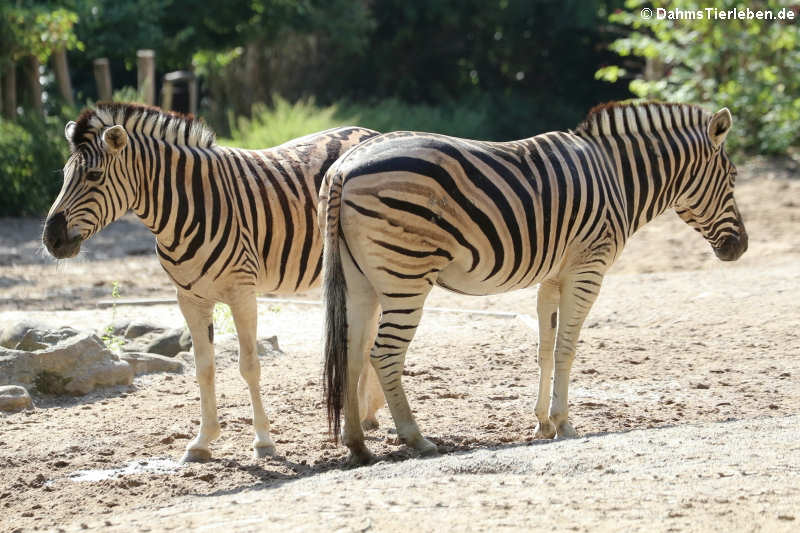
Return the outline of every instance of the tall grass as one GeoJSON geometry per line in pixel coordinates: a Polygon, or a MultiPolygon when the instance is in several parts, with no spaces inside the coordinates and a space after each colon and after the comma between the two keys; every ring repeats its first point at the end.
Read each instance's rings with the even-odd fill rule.
{"type": "Polygon", "coordinates": [[[470,107],[466,105],[456,105],[448,107],[436,107],[423,104],[409,104],[393,99],[369,105],[361,104],[343,104],[324,107],[316,105],[313,99],[306,99],[291,103],[279,96],[274,96],[270,105],[254,104],[251,117],[235,117],[229,113],[228,123],[231,133],[229,137],[219,139],[219,144],[253,149],[268,148],[307,134],[343,125],[357,125],[383,132],[403,130],[424,131],[470,138],[489,138],[488,115],[485,106],[470,107]]]}

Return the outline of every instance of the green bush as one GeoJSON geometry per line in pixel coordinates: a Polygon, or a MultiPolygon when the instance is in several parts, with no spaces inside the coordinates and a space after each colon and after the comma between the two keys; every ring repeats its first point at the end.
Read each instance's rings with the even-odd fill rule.
{"type": "Polygon", "coordinates": [[[219,139],[219,144],[252,149],[268,148],[307,134],[355,122],[344,117],[337,117],[337,107],[333,106],[321,108],[317,106],[311,98],[291,103],[279,96],[273,96],[272,105],[254,104],[251,118],[243,117],[235,117],[230,112],[228,119],[231,137],[219,139]]]}
{"type": "MultiPolygon", "coordinates": [[[[649,72],[630,72],[620,66],[612,65],[598,70],[596,77],[612,82],[631,76],[630,89],[636,96],[680,102],[700,103],[716,109],[725,106],[729,107],[734,117],[734,127],[727,143],[729,149],[755,153],[784,153],[800,143],[800,68],[800,37],[796,12],[794,21],[781,20],[735,19],[721,20],[708,16],[704,8],[715,7],[721,11],[746,8],[737,0],[718,0],[714,2],[697,2],[693,0],[661,0],[655,1],[627,0],[628,13],[621,11],[610,15],[609,20],[626,28],[627,35],[611,44],[610,48],[620,56],[646,59],[649,72]],[[659,8],[703,13],[703,18],[694,20],[644,19],[639,15],[643,7],[651,8],[654,14],[659,8]]],[[[754,10],[787,11],[786,2],[767,0],[748,6],[754,10]]]]}
{"type": "Polygon", "coordinates": [[[22,115],[17,122],[0,119],[0,216],[40,215],[46,213],[61,188],[62,182],[61,171],[69,152],[68,144],[63,136],[64,121],[58,117],[42,118],[22,115]]]}

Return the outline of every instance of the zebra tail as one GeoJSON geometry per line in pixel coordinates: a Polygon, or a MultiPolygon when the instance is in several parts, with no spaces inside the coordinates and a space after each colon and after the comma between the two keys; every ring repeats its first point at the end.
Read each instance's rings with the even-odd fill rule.
{"type": "MultiPolygon", "coordinates": [[[[324,185],[329,186],[327,198],[320,197],[322,213],[326,222],[323,264],[324,265],[323,296],[325,304],[324,349],[325,354],[324,375],[323,379],[329,431],[333,433],[334,442],[338,442],[341,426],[341,414],[346,391],[348,366],[347,355],[348,348],[347,344],[346,283],[344,276],[339,243],[340,228],[339,221],[343,175],[334,171],[332,179],[324,185]]],[[[330,175],[325,178],[327,182],[330,175]]]]}

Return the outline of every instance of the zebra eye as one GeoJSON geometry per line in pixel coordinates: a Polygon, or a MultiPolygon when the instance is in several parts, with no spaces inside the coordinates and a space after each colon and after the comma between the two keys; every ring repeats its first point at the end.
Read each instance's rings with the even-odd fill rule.
{"type": "Polygon", "coordinates": [[[86,174],[85,178],[89,181],[98,181],[101,179],[103,172],[100,170],[89,170],[86,174]]]}

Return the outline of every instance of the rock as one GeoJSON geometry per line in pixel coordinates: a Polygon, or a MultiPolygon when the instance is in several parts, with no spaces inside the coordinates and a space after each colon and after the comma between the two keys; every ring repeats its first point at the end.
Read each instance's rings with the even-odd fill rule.
{"type": "Polygon", "coordinates": [[[99,330],[99,336],[103,336],[109,334],[116,336],[123,336],[132,323],[132,321],[128,319],[117,319],[110,324],[110,326],[104,327],[99,330]]]}
{"type": "Polygon", "coordinates": [[[16,350],[31,351],[40,350],[55,345],[64,340],[78,335],[80,332],[70,327],[63,327],[55,330],[48,330],[32,329],[23,337],[15,348],[16,350]]]}
{"type": "Polygon", "coordinates": [[[11,385],[13,386],[0,386],[0,411],[14,411],[24,409],[32,408],[33,406],[32,400],[28,392],[24,387],[11,385]]]}
{"type": "Polygon", "coordinates": [[[175,372],[179,373],[183,372],[184,364],[176,358],[172,358],[156,354],[146,353],[126,352],[119,357],[131,366],[135,375],[159,372],[175,372]]]}
{"type": "Polygon", "coordinates": [[[28,320],[23,320],[5,328],[0,336],[0,346],[4,348],[15,349],[21,340],[32,330],[36,330],[43,331],[48,329],[48,326],[44,324],[28,320]]]}
{"type": "Polygon", "coordinates": [[[130,339],[136,338],[154,332],[160,333],[164,331],[164,328],[145,322],[131,322],[125,330],[124,333],[125,338],[130,339]]]}
{"type": "MultiPolygon", "coordinates": [[[[215,350],[217,354],[230,356],[234,358],[238,358],[239,349],[238,336],[233,334],[220,335],[215,342],[215,350]]],[[[257,353],[259,357],[264,357],[278,355],[284,353],[279,349],[277,336],[273,336],[268,338],[262,338],[257,340],[257,353]]]]}
{"type": "Polygon", "coordinates": [[[193,353],[188,351],[182,351],[177,354],[176,359],[180,359],[184,361],[187,365],[193,365],[195,364],[194,357],[193,353]]]}
{"type": "Polygon", "coordinates": [[[169,331],[157,337],[148,345],[144,351],[170,357],[175,357],[179,352],[188,350],[191,346],[191,341],[187,346],[184,334],[184,328],[169,330],[169,331]]]}
{"type": "Polygon", "coordinates": [[[85,394],[100,386],[126,385],[132,383],[133,369],[129,364],[107,349],[100,338],[92,334],[79,334],[65,339],[54,346],[30,352],[0,349],[0,385],[11,385],[35,386],[39,392],[49,394],[85,394]]]}
{"type": "Polygon", "coordinates": [[[190,330],[186,326],[183,331],[179,340],[180,346],[185,350],[191,349],[192,345],[192,339],[190,330]]]}

